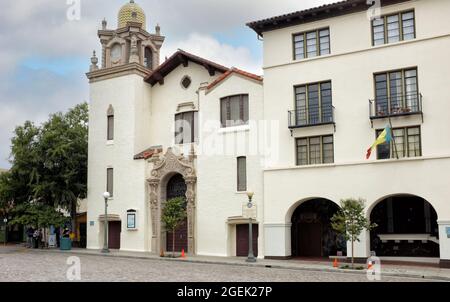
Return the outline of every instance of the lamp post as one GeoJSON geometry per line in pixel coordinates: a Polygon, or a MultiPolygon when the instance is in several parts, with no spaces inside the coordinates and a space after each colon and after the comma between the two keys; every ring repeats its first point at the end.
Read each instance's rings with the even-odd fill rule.
{"type": "Polygon", "coordinates": [[[104,244],[103,248],[101,252],[104,253],[108,253],[110,252],[108,246],[108,221],[107,216],[108,200],[110,197],[110,193],[108,192],[104,192],[103,195],[105,203],[105,207],[104,226],[104,244]]]}
{"type": "MultiPolygon", "coordinates": [[[[256,259],[254,255],[253,248],[253,239],[252,222],[252,218],[250,214],[249,221],[249,248],[248,257],[246,261],[246,262],[250,262],[252,263],[256,262],[256,259]]],[[[253,191],[249,190],[247,193],[247,194],[249,201],[247,205],[248,209],[250,209],[253,207],[252,200],[254,193],[253,191]]]]}
{"type": "Polygon", "coordinates": [[[7,242],[7,225],[8,219],[5,217],[3,221],[5,226],[4,246],[6,246],[7,242]]]}

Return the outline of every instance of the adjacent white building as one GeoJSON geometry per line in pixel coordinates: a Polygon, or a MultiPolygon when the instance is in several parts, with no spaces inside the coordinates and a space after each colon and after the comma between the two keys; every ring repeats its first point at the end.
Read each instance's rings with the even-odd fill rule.
{"type": "Polygon", "coordinates": [[[363,234],[355,250],[355,257],[365,259],[372,253],[384,257],[425,257],[450,267],[450,205],[447,199],[450,162],[450,125],[446,114],[450,109],[448,81],[450,77],[450,22],[446,16],[450,11],[450,3],[441,0],[383,1],[380,11],[371,9],[364,0],[349,0],[247,24],[264,40],[264,78],[235,68],[229,68],[181,50],[163,62],[158,58],[164,39],[158,24],[153,33],[147,32],[145,12],[133,1],[123,6],[118,16],[118,30],[109,30],[105,20],[98,34],[102,45],[100,60],[94,55],[88,76],[91,89],[87,226],[88,248],[99,249],[103,246],[104,220],[109,221],[109,247],[132,251],[161,252],[171,250],[172,235],[176,240],[176,250],[193,254],[223,256],[246,256],[248,247],[248,219],[242,215],[249,189],[255,192],[253,202],[258,209],[254,224],[254,245],[259,257],[287,259],[293,257],[327,257],[340,252],[350,254],[350,250],[331,229],[329,219],[338,209],[340,199],[353,197],[366,199],[366,217],[380,225],[374,231],[363,234]],[[160,218],[166,199],[180,196],[186,197],[187,222],[174,234],[166,232],[160,218]],[[366,151],[386,125],[392,125],[393,143],[379,146],[369,159],[365,159],[366,151]],[[105,189],[112,194],[106,218],[102,196],[105,189]]]}

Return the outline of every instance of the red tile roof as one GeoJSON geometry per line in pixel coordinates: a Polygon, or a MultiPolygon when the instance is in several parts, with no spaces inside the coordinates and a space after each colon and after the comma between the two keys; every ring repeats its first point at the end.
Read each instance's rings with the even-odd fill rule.
{"type": "Polygon", "coordinates": [[[147,159],[152,157],[154,155],[163,152],[163,150],[161,146],[153,146],[139,153],[134,156],[134,160],[147,159]]]}
{"type": "Polygon", "coordinates": [[[166,76],[181,64],[187,66],[189,61],[202,65],[207,69],[211,76],[212,76],[217,72],[223,73],[229,70],[229,68],[206,59],[200,57],[179,49],[177,52],[176,52],[149,75],[145,79],[145,81],[153,86],[157,83],[164,84],[164,77],[166,76]]]}
{"type": "Polygon", "coordinates": [[[223,74],[210,84],[207,87],[208,91],[209,90],[213,88],[226,79],[231,75],[235,73],[253,80],[262,82],[263,81],[263,77],[244,71],[234,67],[229,70],[223,74]]]}

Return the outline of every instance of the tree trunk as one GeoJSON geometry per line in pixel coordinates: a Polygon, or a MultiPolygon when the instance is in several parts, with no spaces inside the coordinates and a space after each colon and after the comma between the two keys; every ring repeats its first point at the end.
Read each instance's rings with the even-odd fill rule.
{"type": "Polygon", "coordinates": [[[352,269],[354,269],[354,240],[352,237],[352,269]]]}
{"type": "Polygon", "coordinates": [[[175,232],[176,228],[175,227],[172,231],[172,257],[175,258],[175,232]]]}

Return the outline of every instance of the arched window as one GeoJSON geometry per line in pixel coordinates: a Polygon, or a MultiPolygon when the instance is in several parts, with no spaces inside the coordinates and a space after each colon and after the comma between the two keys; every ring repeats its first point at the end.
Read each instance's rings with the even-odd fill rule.
{"type": "Polygon", "coordinates": [[[149,69],[152,69],[153,67],[153,53],[150,47],[146,47],[145,49],[144,60],[144,66],[149,69]]]}
{"type": "Polygon", "coordinates": [[[110,105],[107,112],[107,140],[110,141],[114,140],[114,110],[112,106],[113,105],[110,105]]]}

